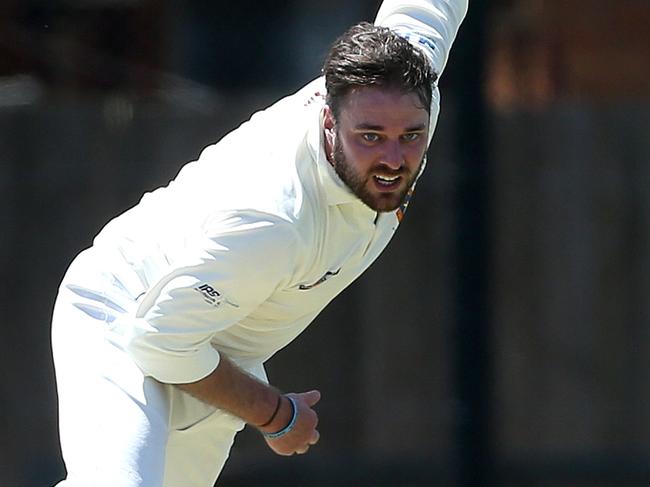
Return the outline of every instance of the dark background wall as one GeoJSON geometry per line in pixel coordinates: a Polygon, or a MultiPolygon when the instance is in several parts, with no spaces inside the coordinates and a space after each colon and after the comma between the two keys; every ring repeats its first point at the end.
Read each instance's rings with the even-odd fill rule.
{"type": "MultiPolygon", "coordinates": [[[[271,379],[282,389],[321,388],[321,443],[305,458],[282,459],[269,453],[253,431],[242,432],[223,475],[222,485],[377,486],[644,486],[650,484],[650,194],[650,37],[648,0],[504,0],[489,2],[474,0],[442,82],[443,109],[428,168],[397,237],[372,268],[335,301],[305,334],[269,363],[271,379]]],[[[0,14],[0,486],[50,486],[64,475],[57,439],[55,391],[49,341],[49,319],[58,283],[68,264],[109,219],[136,203],[142,193],[172,179],[180,166],[246,118],[316,76],[329,43],[348,25],[373,16],[379,1],[288,1],[270,7],[257,2],[113,0],[2,1],[0,14]]]]}

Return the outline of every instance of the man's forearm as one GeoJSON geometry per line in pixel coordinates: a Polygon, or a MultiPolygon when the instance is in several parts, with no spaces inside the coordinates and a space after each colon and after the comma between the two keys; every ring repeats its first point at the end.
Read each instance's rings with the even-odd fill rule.
{"type": "Polygon", "coordinates": [[[278,430],[287,424],[291,415],[291,409],[287,401],[281,399],[281,393],[271,386],[264,383],[245,372],[228,359],[222,355],[218,367],[208,376],[194,383],[182,384],[176,384],[179,388],[206,403],[227,411],[240,418],[247,423],[256,426],[265,425],[273,415],[280,400],[280,407],[272,422],[263,429],[271,431],[278,430]]]}
{"type": "Polygon", "coordinates": [[[317,430],[318,416],[312,408],[320,399],[320,392],[313,391],[283,395],[274,388],[249,375],[221,354],[221,360],[218,366],[210,375],[196,382],[187,384],[176,384],[179,388],[204,402],[225,410],[239,417],[247,423],[255,426],[263,433],[272,435],[265,435],[266,442],[272,450],[281,455],[291,455],[295,453],[305,453],[310,447],[318,442],[320,436],[317,430]]]}

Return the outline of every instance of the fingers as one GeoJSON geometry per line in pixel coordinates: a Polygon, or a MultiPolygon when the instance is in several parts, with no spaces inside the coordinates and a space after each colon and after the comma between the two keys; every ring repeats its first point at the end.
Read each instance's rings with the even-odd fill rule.
{"type": "Polygon", "coordinates": [[[315,445],[319,441],[320,437],[319,431],[315,430],[314,429],[314,433],[312,437],[308,442],[307,444],[295,450],[295,454],[301,455],[307,453],[311,446],[315,445]]]}
{"type": "Polygon", "coordinates": [[[314,433],[312,437],[308,442],[307,444],[301,447],[296,449],[295,453],[301,455],[307,453],[311,446],[315,445],[319,441],[320,437],[319,431],[315,430],[314,429],[314,433]]]}
{"type": "Polygon", "coordinates": [[[319,432],[315,430],[311,438],[304,443],[296,445],[287,445],[277,444],[282,442],[282,440],[267,440],[267,444],[271,447],[274,452],[282,456],[291,456],[296,454],[301,455],[307,453],[311,447],[318,443],[320,436],[319,432]]]}
{"type": "Polygon", "coordinates": [[[301,394],[306,403],[311,407],[318,403],[321,399],[321,395],[320,391],[316,390],[314,390],[304,393],[301,394]]]}
{"type": "Polygon", "coordinates": [[[312,437],[309,441],[309,445],[314,445],[319,442],[320,436],[320,435],[318,431],[314,429],[314,433],[312,437]]]}

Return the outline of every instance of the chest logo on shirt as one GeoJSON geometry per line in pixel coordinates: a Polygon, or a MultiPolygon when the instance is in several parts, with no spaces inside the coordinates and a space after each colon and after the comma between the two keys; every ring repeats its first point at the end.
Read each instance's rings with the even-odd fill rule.
{"type": "Polygon", "coordinates": [[[328,271],[319,279],[315,282],[311,284],[306,284],[308,285],[303,284],[299,285],[299,289],[302,290],[309,290],[321,284],[331,277],[338,275],[341,269],[342,268],[340,268],[335,271],[328,271]]]}
{"type": "Polygon", "coordinates": [[[198,292],[202,295],[205,302],[215,307],[220,307],[224,303],[228,304],[234,307],[238,308],[239,306],[226,298],[220,293],[208,284],[203,283],[193,289],[198,292]]]}

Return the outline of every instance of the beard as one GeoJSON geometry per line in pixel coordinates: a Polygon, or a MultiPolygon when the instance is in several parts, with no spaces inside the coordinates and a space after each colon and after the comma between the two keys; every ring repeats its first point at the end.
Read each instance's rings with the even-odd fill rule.
{"type": "Polygon", "coordinates": [[[364,174],[357,170],[353,165],[348,162],[338,135],[334,140],[332,156],[333,160],[333,166],[337,174],[350,190],[367,206],[371,209],[378,212],[389,212],[397,210],[407,199],[409,191],[413,185],[425,158],[420,163],[417,171],[413,173],[405,167],[398,170],[394,170],[379,164],[364,174]],[[400,189],[389,192],[381,192],[373,189],[373,173],[379,173],[392,176],[399,176],[406,182],[400,189]]]}

